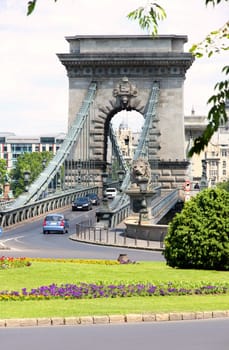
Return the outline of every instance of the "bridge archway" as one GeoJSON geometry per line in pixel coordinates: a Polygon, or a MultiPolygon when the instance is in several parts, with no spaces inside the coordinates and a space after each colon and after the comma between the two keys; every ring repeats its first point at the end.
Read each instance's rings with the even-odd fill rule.
{"type": "MultiPolygon", "coordinates": [[[[148,152],[149,162],[152,168],[156,158],[158,165],[157,173],[163,188],[175,188],[184,182],[188,163],[185,158],[184,116],[183,111],[183,88],[186,72],[193,62],[193,56],[189,53],[184,52],[184,45],[187,40],[186,36],[167,35],[154,38],[150,36],[72,36],[66,38],[70,45],[70,53],[58,54],[59,59],[66,68],[69,81],[69,107],[68,124],[70,128],[86,95],[88,87],[93,80],[97,83],[97,89],[93,105],[93,115],[90,121],[89,142],[89,152],[90,158],[97,166],[98,171],[103,171],[106,166],[106,158],[108,127],[111,120],[116,113],[124,109],[138,111],[143,114],[145,113],[152,87],[153,82],[157,81],[160,87],[157,108],[156,118],[151,125],[149,133],[148,152]]],[[[79,159],[76,146],[75,160],[79,159]]]]}

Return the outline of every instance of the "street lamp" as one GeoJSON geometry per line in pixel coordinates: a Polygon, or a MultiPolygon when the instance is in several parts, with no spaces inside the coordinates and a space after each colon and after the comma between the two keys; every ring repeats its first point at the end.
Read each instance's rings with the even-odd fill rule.
{"type": "Polygon", "coordinates": [[[120,190],[124,176],[125,172],[124,170],[120,170],[116,173],[118,174],[119,184],[119,190],[120,190]]]}
{"type": "Polygon", "coordinates": [[[25,172],[24,170],[24,180],[25,188],[25,192],[28,192],[28,187],[30,176],[30,171],[26,170],[25,172]]]}
{"type": "Polygon", "coordinates": [[[142,194],[141,207],[140,211],[139,212],[139,219],[138,224],[141,225],[142,221],[142,219],[148,219],[148,214],[147,205],[145,197],[145,195],[147,191],[148,179],[146,178],[140,178],[138,181],[138,182],[140,189],[140,193],[142,194]]]}
{"type": "Polygon", "coordinates": [[[42,164],[43,170],[45,169],[47,160],[45,158],[42,160],[42,164]]]}
{"type": "Polygon", "coordinates": [[[207,163],[206,159],[202,159],[202,173],[200,183],[200,189],[202,190],[208,187],[207,178],[207,163]]]}
{"type": "Polygon", "coordinates": [[[102,179],[103,193],[103,197],[106,197],[105,192],[107,185],[108,175],[109,174],[105,172],[101,174],[102,179]]]}
{"type": "Polygon", "coordinates": [[[78,170],[78,178],[77,182],[80,183],[81,183],[81,163],[79,159],[77,168],[78,170]]]}

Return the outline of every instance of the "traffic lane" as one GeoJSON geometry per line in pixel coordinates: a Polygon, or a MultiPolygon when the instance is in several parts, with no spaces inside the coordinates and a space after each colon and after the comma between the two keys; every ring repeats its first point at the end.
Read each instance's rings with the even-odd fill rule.
{"type": "Polygon", "coordinates": [[[66,210],[62,212],[69,218],[70,226],[69,233],[64,235],[60,234],[53,234],[43,235],[42,230],[42,224],[44,217],[8,230],[4,232],[0,240],[11,249],[9,250],[1,250],[0,255],[11,256],[12,254],[16,257],[22,256],[33,257],[60,258],[105,259],[117,259],[120,254],[127,254],[132,261],[164,261],[164,258],[160,252],[145,251],[141,250],[115,247],[111,247],[82,243],[68,239],[75,231],[75,224],[89,219],[95,217],[95,210],[87,212],[72,212],[70,208],[66,210]]]}
{"type": "MultiPolygon", "coordinates": [[[[4,231],[1,237],[1,242],[12,249],[16,250],[39,249],[43,250],[50,248],[56,248],[52,245],[56,245],[57,249],[62,247],[59,241],[63,239],[62,234],[55,234],[43,235],[43,221],[46,215],[44,215],[37,219],[33,219],[26,223],[20,224],[15,227],[4,230],[4,231]],[[49,237],[56,237],[54,239],[49,237]]],[[[68,237],[75,232],[75,228],[76,224],[82,221],[87,220],[91,217],[95,217],[95,211],[91,211],[90,214],[82,212],[74,213],[69,209],[62,211],[58,210],[57,213],[64,213],[69,220],[70,225],[68,237]]],[[[65,238],[65,241],[69,242],[70,247],[72,244],[69,239],[65,238]]]]}
{"type": "Polygon", "coordinates": [[[202,320],[171,322],[159,322],[130,324],[86,325],[53,327],[29,328],[0,328],[1,348],[13,349],[16,345],[17,350],[22,350],[31,348],[34,350],[39,350],[42,348],[48,348],[51,350],[61,350],[64,348],[71,350],[79,349],[84,350],[94,349],[107,350],[116,350],[120,348],[127,350],[138,350],[143,347],[154,348],[162,350],[175,350],[179,349],[192,350],[228,350],[229,344],[229,335],[228,331],[229,319],[213,319],[209,320],[202,320]]]}

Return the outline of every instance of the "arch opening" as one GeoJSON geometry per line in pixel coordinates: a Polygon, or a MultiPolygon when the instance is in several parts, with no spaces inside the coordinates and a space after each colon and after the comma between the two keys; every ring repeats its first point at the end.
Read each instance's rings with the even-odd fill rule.
{"type": "Polygon", "coordinates": [[[144,123],[144,119],[143,115],[139,112],[133,109],[134,110],[123,110],[118,112],[112,111],[107,117],[105,131],[106,135],[104,144],[105,150],[104,154],[105,158],[105,164],[107,164],[107,168],[116,178],[115,173],[117,176],[117,171],[121,168],[116,156],[112,148],[112,143],[109,136],[109,128],[110,124],[112,125],[122,156],[125,161],[127,165],[131,164],[135,150],[137,146],[141,132],[142,127],[144,123]]]}

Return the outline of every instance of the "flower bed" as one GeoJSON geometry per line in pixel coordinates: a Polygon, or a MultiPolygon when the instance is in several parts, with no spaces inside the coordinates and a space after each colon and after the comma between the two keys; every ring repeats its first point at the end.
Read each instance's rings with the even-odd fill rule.
{"type": "Polygon", "coordinates": [[[24,288],[20,291],[0,291],[0,301],[17,300],[28,300],[51,299],[83,299],[106,298],[141,296],[156,296],[189,295],[224,294],[229,292],[229,286],[220,285],[216,286],[208,284],[209,285],[196,286],[187,288],[176,286],[170,282],[167,284],[161,284],[157,286],[150,283],[141,283],[119,284],[118,285],[112,284],[93,284],[81,283],[77,285],[73,284],[63,284],[59,286],[55,284],[52,284],[48,286],[43,286],[29,290],[24,288]]]}
{"type": "Polygon", "coordinates": [[[21,267],[31,266],[31,263],[28,258],[22,257],[18,258],[10,257],[1,256],[0,259],[0,269],[18,268],[21,267]]]}
{"type": "Polygon", "coordinates": [[[86,259],[63,259],[43,258],[34,258],[18,257],[20,258],[2,256],[0,258],[0,269],[5,269],[22,267],[31,266],[32,262],[32,261],[39,262],[56,262],[65,263],[86,264],[90,264],[109,265],[120,265],[120,261],[110,260],[106,260],[86,259]]]}

